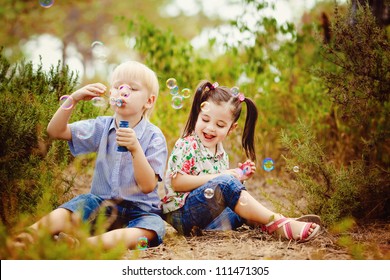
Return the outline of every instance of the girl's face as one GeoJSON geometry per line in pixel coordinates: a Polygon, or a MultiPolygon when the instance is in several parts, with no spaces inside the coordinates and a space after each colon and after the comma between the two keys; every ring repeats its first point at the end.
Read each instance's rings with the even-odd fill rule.
{"type": "Polygon", "coordinates": [[[233,117],[231,111],[230,105],[227,103],[222,103],[219,105],[211,101],[208,101],[207,111],[200,111],[197,121],[195,125],[195,132],[201,140],[202,144],[206,147],[212,152],[216,152],[216,148],[218,143],[222,142],[226,137],[237,125],[237,123],[233,123],[233,117]]]}
{"type": "Polygon", "coordinates": [[[149,96],[149,93],[146,87],[139,81],[134,80],[129,82],[130,81],[126,81],[118,80],[114,81],[113,85],[110,91],[110,100],[111,106],[115,111],[117,116],[122,117],[122,119],[127,119],[132,118],[135,120],[140,119],[144,111],[152,106],[154,101],[154,96],[149,96]]]}

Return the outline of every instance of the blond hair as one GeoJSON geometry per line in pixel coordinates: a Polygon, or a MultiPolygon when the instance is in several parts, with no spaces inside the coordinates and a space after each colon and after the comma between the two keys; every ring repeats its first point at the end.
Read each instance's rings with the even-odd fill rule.
{"type": "Polygon", "coordinates": [[[143,116],[148,119],[152,112],[155,103],[158,97],[159,89],[159,84],[156,73],[145,65],[139,62],[135,61],[129,61],[122,63],[116,67],[112,74],[111,79],[111,86],[116,80],[129,81],[136,80],[141,82],[147,89],[149,93],[149,98],[152,94],[156,96],[154,103],[151,108],[147,109],[143,112],[143,116]]]}

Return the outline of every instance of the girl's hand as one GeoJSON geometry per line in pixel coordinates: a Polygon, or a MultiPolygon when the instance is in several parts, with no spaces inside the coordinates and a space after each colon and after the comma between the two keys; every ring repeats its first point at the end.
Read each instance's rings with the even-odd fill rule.
{"type": "Polygon", "coordinates": [[[127,148],[131,153],[134,153],[140,146],[136,134],[132,128],[118,128],[116,132],[117,136],[116,139],[118,146],[123,146],[127,148]]]}
{"type": "Polygon", "coordinates": [[[238,166],[241,170],[243,167],[243,165],[249,166],[250,170],[249,174],[244,172],[240,179],[243,180],[247,180],[251,178],[254,174],[256,170],[256,167],[254,162],[250,160],[247,160],[243,163],[239,163],[238,166]]]}
{"type": "Polygon", "coordinates": [[[75,102],[77,102],[81,100],[90,100],[95,97],[97,97],[103,95],[106,91],[107,90],[106,86],[100,83],[96,83],[92,84],[89,84],[77,90],[71,94],[71,96],[75,102]]]}
{"type": "Polygon", "coordinates": [[[221,174],[224,174],[231,175],[240,180],[241,178],[239,174],[237,173],[235,169],[228,169],[221,172],[221,174]]]}

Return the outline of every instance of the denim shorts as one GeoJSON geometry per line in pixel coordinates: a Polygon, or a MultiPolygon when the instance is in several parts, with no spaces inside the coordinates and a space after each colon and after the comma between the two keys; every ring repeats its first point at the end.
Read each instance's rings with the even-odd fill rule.
{"type": "Polygon", "coordinates": [[[221,230],[236,229],[244,223],[244,219],[237,215],[233,210],[239,199],[241,191],[246,189],[241,182],[231,175],[222,175],[209,181],[205,184],[190,192],[185,202],[184,206],[174,211],[164,215],[164,219],[176,229],[180,233],[186,235],[190,235],[194,227],[209,230],[221,230]],[[212,189],[215,195],[206,197],[205,189],[212,189]]]}
{"type": "Polygon", "coordinates": [[[94,226],[98,215],[102,214],[106,217],[109,224],[107,227],[107,231],[120,228],[140,228],[153,231],[156,233],[157,237],[148,244],[151,246],[156,246],[161,244],[166,231],[164,222],[160,215],[144,211],[129,201],[122,201],[106,200],[98,196],[89,193],[87,194],[82,194],[59,206],[59,208],[64,208],[72,212],[80,212],[82,220],[91,224],[91,234],[94,234],[95,229],[94,226]]]}

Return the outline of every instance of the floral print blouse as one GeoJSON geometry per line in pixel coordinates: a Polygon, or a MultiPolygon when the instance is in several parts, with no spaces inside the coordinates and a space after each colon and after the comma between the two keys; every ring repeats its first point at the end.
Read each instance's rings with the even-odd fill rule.
{"type": "Polygon", "coordinates": [[[185,203],[186,198],[190,192],[178,192],[174,191],[171,185],[171,179],[175,177],[177,173],[191,175],[214,174],[220,173],[229,168],[229,161],[227,153],[224,151],[222,143],[218,143],[216,155],[214,155],[202,144],[198,136],[194,134],[177,140],[168,161],[168,166],[165,178],[165,182],[164,186],[165,190],[165,196],[162,200],[162,209],[164,214],[181,208],[185,203]]]}

